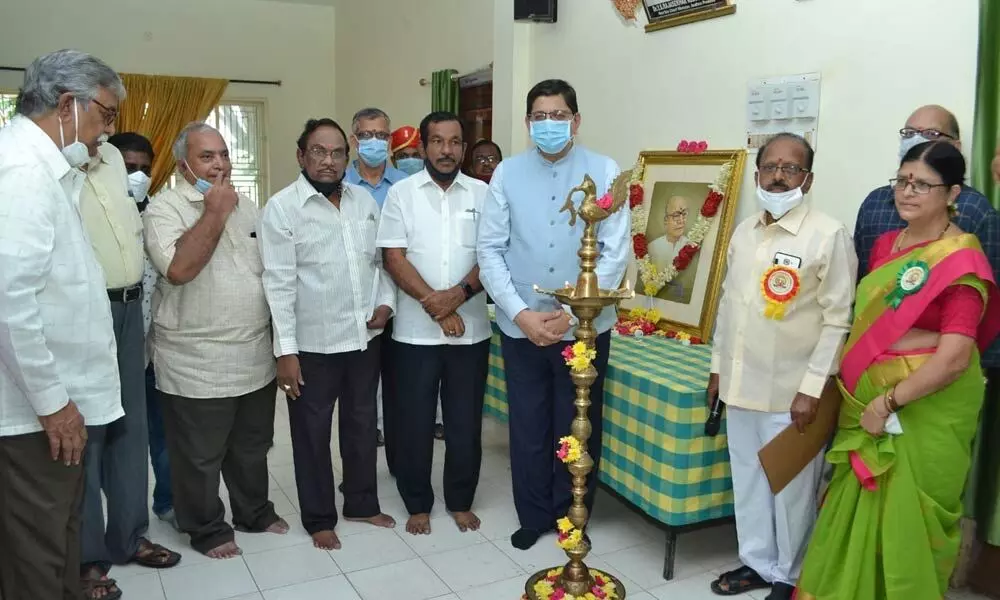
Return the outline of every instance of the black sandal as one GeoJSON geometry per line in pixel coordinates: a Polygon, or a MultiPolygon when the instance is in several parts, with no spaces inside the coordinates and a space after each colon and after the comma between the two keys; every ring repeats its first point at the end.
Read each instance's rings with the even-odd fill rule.
{"type": "Polygon", "coordinates": [[[131,558],[130,562],[147,568],[162,569],[170,568],[175,566],[181,561],[181,555],[166,548],[161,545],[153,543],[145,538],[140,538],[139,547],[135,555],[131,558]]]}
{"type": "Polygon", "coordinates": [[[726,596],[737,595],[759,589],[763,589],[771,587],[758,573],[749,567],[743,566],[735,570],[724,573],[717,579],[711,583],[711,591],[717,595],[726,596]]]}
{"type": "Polygon", "coordinates": [[[122,596],[122,590],[118,588],[115,580],[107,577],[107,571],[96,565],[89,568],[81,577],[82,592],[88,600],[119,600],[122,596]],[[106,593],[102,596],[94,596],[95,590],[104,590],[106,593]]]}

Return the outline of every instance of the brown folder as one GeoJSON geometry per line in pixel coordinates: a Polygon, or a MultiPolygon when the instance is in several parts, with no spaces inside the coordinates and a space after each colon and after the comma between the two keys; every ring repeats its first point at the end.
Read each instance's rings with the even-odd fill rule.
{"type": "Polygon", "coordinates": [[[815,421],[805,429],[804,433],[800,433],[794,423],[780,433],[758,452],[758,456],[769,483],[772,493],[776,495],[789,484],[814,458],[817,454],[823,451],[835,431],[842,397],[834,378],[829,378],[821,396],[815,421]]]}

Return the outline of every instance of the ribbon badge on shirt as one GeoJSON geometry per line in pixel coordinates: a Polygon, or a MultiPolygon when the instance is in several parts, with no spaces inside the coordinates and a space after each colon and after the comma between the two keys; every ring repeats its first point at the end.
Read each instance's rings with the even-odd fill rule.
{"type": "Polygon", "coordinates": [[[773,265],[762,275],[761,286],[762,293],[765,303],[764,317],[779,320],[784,318],[787,304],[797,296],[800,288],[800,280],[796,269],[786,265],[773,265]]]}
{"type": "Polygon", "coordinates": [[[903,265],[898,274],[896,285],[892,291],[886,296],[886,301],[891,308],[898,309],[904,298],[908,296],[916,293],[924,286],[928,279],[930,274],[930,270],[928,264],[923,261],[910,261],[903,265]]]}

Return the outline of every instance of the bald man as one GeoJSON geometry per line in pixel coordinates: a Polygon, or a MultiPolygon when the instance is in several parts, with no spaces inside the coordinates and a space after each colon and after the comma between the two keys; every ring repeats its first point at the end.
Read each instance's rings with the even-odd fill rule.
{"type": "Polygon", "coordinates": [[[681,196],[673,196],[668,199],[664,215],[664,229],[665,235],[653,239],[648,246],[648,252],[653,263],[659,266],[663,266],[671,263],[678,253],[688,242],[685,232],[687,228],[689,209],[687,198],[681,196]]]}
{"type": "MultiPolygon", "coordinates": [[[[896,212],[893,189],[887,185],[872,191],[863,202],[858,213],[854,234],[854,242],[859,261],[859,280],[868,273],[870,252],[874,242],[882,233],[903,228],[907,225],[896,212]]],[[[962,231],[973,233],[977,236],[988,258],[996,277],[1000,277],[1000,216],[981,192],[964,185],[956,202],[957,214],[952,220],[962,231]]],[[[913,147],[926,141],[941,140],[951,143],[961,149],[959,125],[955,116],[945,108],[935,105],[927,105],[913,112],[899,131],[900,143],[898,165],[903,155],[913,147]]],[[[982,357],[982,363],[990,372],[991,382],[1000,383],[1000,343],[995,342],[982,357]]],[[[994,160],[994,169],[1000,166],[994,160]]]]}

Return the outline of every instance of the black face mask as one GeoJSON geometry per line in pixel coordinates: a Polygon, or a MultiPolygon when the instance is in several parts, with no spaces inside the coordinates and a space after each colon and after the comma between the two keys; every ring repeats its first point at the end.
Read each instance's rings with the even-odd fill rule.
{"type": "Polygon", "coordinates": [[[437,170],[429,159],[424,160],[426,170],[434,181],[440,184],[449,184],[454,181],[461,169],[461,164],[457,165],[453,172],[447,173],[437,170]]]}
{"type": "Polygon", "coordinates": [[[313,180],[303,168],[302,174],[309,184],[320,194],[327,198],[334,196],[340,196],[342,191],[342,184],[343,176],[337,182],[322,182],[313,180]]]}

